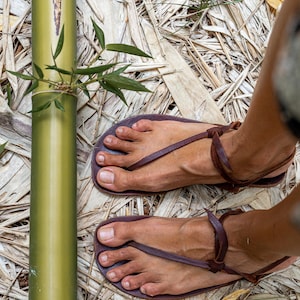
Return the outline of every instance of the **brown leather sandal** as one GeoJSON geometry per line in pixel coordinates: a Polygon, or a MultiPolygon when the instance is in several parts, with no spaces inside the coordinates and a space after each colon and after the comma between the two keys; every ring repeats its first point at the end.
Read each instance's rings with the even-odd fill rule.
{"type": "MultiPolygon", "coordinates": [[[[133,247],[150,255],[177,262],[205,269],[214,273],[219,272],[224,272],[228,274],[232,274],[241,276],[241,279],[245,279],[251,282],[256,283],[263,277],[267,275],[270,270],[279,265],[290,257],[285,257],[251,274],[243,273],[237,271],[229,267],[223,262],[228,248],[228,242],[227,235],[222,224],[227,217],[231,215],[242,213],[242,210],[236,210],[230,211],[222,215],[219,219],[207,210],[208,219],[214,229],[215,235],[215,257],[213,260],[203,261],[189,258],[172,253],[171,253],[132,241],[129,242],[119,247],[114,248],[106,246],[100,243],[97,238],[97,232],[100,227],[113,222],[128,222],[140,220],[150,216],[135,216],[112,218],[101,223],[96,229],[94,237],[94,247],[96,263],[100,271],[105,278],[108,271],[120,265],[126,264],[126,261],[119,262],[110,267],[105,267],[101,266],[98,260],[99,255],[103,252],[128,247],[133,247]]],[[[123,292],[135,297],[146,299],[182,299],[188,297],[194,296],[225,286],[232,284],[239,280],[235,280],[227,283],[199,289],[180,295],[161,295],[153,297],[148,297],[139,290],[135,290],[129,291],[123,288],[120,282],[112,282],[110,283],[123,292]]]]}
{"type": "MultiPolygon", "coordinates": [[[[264,177],[286,164],[293,158],[294,154],[293,154],[280,164],[272,168],[267,170],[258,178],[251,180],[241,181],[235,178],[234,177],[230,164],[220,140],[220,136],[231,130],[237,130],[241,124],[240,122],[234,122],[228,125],[216,125],[204,132],[195,135],[173,144],[149,155],[127,168],[127,170],[132,171],[148,164],[159,158],[163,157],[173,151],[190,144],[192,142],[206,138],[212,138],[211,154],[212,160],[216,168],[227,182],[223,184],[215,184],[220,187],[220,188],[234,192],[238,192],[240,188],[248,186],[251,187],[269,187],[279,184],[285,175],[285,172],[277,176],[269,178],[264,177]]],[[[139,120],[144,119],[160,121],[167,120],[172,120],[187,123],[202,123],[194,120],[188,119],[165,115],[151,114],[153,115],[140,115],[126,119],[114,125],[101,136],[94,148],[91,165],[92,169],[92,176],[94,184],[99,190],[110,194],[121,195],[145,195],[158,194],[150,192],[130,190],[123,192],[114,192],[100,186],[97,182],[96,178],[98,171],[102,168],[96,162],[96,155],[99,151],[103,151],[115,154],[120,154],[120,152],[112,150],[106,147],[103,142],[105,137],[109,135],[115,135],[115,130],[120,126],[125,126],[130,127],[139,120]]]]}

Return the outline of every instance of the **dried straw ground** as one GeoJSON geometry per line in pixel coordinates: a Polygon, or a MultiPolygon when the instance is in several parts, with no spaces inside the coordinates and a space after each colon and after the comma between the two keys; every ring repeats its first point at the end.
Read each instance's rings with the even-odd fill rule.
{"type": "MultiPolygon", "coordinates": [[[[95,227],[101,220],[117,215],[146,214],[169,217],[186,217],[201,216],[204,206],[216,211],[239,207],[246,210],[269,208],[291,191],[300,176],[298,153],[281,186],[269,189],[246,189],[236,195],[225,193],[215,188],[203,186],[194,186],[151,197],[113,197],[100,193],[92,184],[90,170],[90,155],[93,145],[102,132],[116,122],[132,115],[147,113],[158,113],[183,116],[205,121],[222,122],[244,119],[249,105],[276,13],[262,0],[245,0],[234,5],[218,6],[205,11],[200,16],[194,8],[202,1],[192,0],[153,1],[77,0],[78,33],[78,55],[79,65],[86,65],[100,48],[95,42],[90,16],[104,29],[107,42],[119,42],[133,44],[153,55],[154,59],[142,59],[126,55],[119,55],[118,60],[133,64],[127,74],[143,82],[154,93],[142,93],[126,92],[128,108],[113,96],[97,89],[90,101],[83,95],[79,94],[77,135],[78,153],[78,299],[131,299],[111,286],[99,273],[94,263],[92,239],[95,227]]],[[[1,89],[0,94],[0,144],[8,142],[0,162],[0,299],[28,299],[29,208],[30,204],[30,178],[31,116],[27,113],[31,107],[31,96],[21,97],[28,83],[7,74],[4,70],[31,71],[31,20],[29,0],[0,0],[2,31],[0,62],[1,89]],[[8,81],[13,88],[12,101],[8,106],[6,87],[8,81]]],[[[242,281],[234,285],[194,298],[199,299],[220,299],[239,289],[249,289],[249,293],[241,297],[249,299],[300,299],[300,265],[298,261],[285,271],[267,277],[256,286],[242,281]]],[[[107,60],[113,59],[113,54],[104,54],[107,60]]]]}

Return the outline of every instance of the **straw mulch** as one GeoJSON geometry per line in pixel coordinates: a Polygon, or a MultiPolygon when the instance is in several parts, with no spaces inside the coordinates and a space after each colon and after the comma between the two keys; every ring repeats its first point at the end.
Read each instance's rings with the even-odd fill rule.
{"type": "MultiPolygon", "coordinates": [[[[195,186],[149,197],[115,197],[100,193],[93,185],[90,172],[90,155],[97,137],[114,123],[129,116],[146,113],[158,113],[182,116],[207,121],[222,123],[244,119],[250,103],[276,13],[264,0],[244,0],[233,5],[221,5],[205,10],[200,15],[196,7],[208,1],[191,0],[153,1],[77,0],[78,33],[78,65],[87,65],[99,49],[90,21],[91,16],[104,30],[107,43],[122,43],[133,44],[152,55],[154,59],[143,59],[127,55],[118,55],[117,61],[132,64],[127,74],[144,83],[153,93],[126,92],[127,106],[110,94],[97,89],[90,101],[79,92],[77,133],[78,155],[78,299],[130,299],[115,289],[100,275],[95,265],[93,253],[93,233],[97,224],[108,217],[135,214],[146,214],[169,217],[190,217],[202,215],[204,206],[216,211],[240,207],[246,210],[269,208],[288,194],[299,180],[299,157],[298,153],[282,184],[271,189],[247,189],[235,195],[208,186],[195,186]]],[[[31,108],[31,98],[22,96],[29,84],[6,73],[6,69],[26,72],[31,70],[31,20],[29,0],[0,0],[2,31],[0,62],[1,89],[0,94],[0,145],[8,142],[0,160],[0,299],[28,299],[29,211],[30,197],[31,116],[27,113],[31,108]],[[12,88],[12,98],[9,104],[6,86],[9,82],[12,88]]],[[[199,299],[221,299],[239,289],[243,299],[300,299],[300,264],[297,262],[286,270],[269,276],[255,286],[244,281],[194,298],[199,299]]],[[[109,61],[116,58],[115,53],[106,53],[103,57],[109,61]]]]}

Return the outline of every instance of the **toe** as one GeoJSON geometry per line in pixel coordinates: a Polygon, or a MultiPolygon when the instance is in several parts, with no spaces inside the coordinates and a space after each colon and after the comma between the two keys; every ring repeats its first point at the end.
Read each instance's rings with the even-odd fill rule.
{"type": "Polygon", "coordinates": [[[143,294],[153,297],[159,295],[167,294],[166,293],[166,289],[168,288],[163,285],[165,284],[159,283],[148,282],[140,286],[140,289],[143,294]]]}
{"type": "Polygon", "coordinates": [[[127,276],[123,279],[121,283],[123,287],[127,290],[134,290],[139,289],[145,284],[146,284],[151,281],[151,279],[148,274],[149,273],[138,273],[140,274],[131,275],[127,276]]]}
{"type": "MultiPolygon", "coordinates": [[[[97,231],[97,238],[99,241],[101,243],[111,247],[116,247],[124,245],[127,241],[134,240],[135,228],[134,229],[135,222],[113,222],[106,225],[100,226],[97,231]]],[[[128,259],[132,257],[132,252],[128,251],[133,251],[131,247],[124,247],[115,251],[102,252],[111,255],[106,259],[110,259],[114,264],[116,260],[117,261],[124,260],[128,259]]]]}
{"type": "Polygon", "coordinates": [[[134,256],[134,250],[130,247],[125,247],[116,250],[110,251],[105,251],[100,254],[98,260],[99,258],[99,263],[104,267],[108,267],[113,265],[119,262],[132,260],[134,256]]]}
{"type": "Polygon", "coordinates": [[[142,137],[142,136],[141,132],[138,131],[128,127],[122,126],[121,126],[117,128],[115,133],[118,138],[125,141],[132,141],[130,142],[140,141],[142,137]]]}
{"type": "Polygon", "coordinates": [[[101,151],[97,153],[96,157],[96,161],[99,166],[113,166],[124,167],[128,167],[134,163],[135,161],[130,157],[126,155],[122,154],[112,154],[108,152],[101,151]]]}
{"type": "Polygon", "coordinates": [[[125,279],[126,276],[139,273],[141,269],[139,265],[135,262],[133,260],[122,265],[112,269],[112,270],[107,273],[107,275],[106,275],[109,280],[113,282],[118,282],[122,280],[124,280],[128,282],[129,284],[126,286],[131,287],[133,286],[131,282],[131,279],[130,281],[126,280],[125,279]]]}
{"type": "Polygon", "coordinates": [[[133,148],[133,145],[131,141],[123,140],[115,136],[109,135],[104,138],[104,143],[109,149],[114,150],[120,151],[126,153],[131,152],[133,148]]]}
{"type": "Polygon", "coordinates": [[[138,121],[132,125],[132,129],[134,129],[134,130],[142,132],[151,131],[153,130],[153,121],[145,119],[143,119],[138,121]]]}
{"type": "Polygon", "coordinates": [[[132,189],[128,181],[129,174],[127,174],[128,172],[120,168],[116,167],[103,167],[98,171],[97,176],[96,178],[99,185],[109,190],[117,192],[121,192],[132,189]]]}

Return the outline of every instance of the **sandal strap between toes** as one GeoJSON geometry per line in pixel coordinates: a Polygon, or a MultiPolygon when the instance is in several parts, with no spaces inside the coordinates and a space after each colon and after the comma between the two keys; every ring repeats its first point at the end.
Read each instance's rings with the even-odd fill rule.
{"type": "Polygon", "coordinates": [[[143,158],[136,163],[128,167],[127,170],[132,171],[142,167],[166,155],[195,141],[208,137],[208,133],[206,132],[202,132],[200,133],[192,136],[161,149],[143,158]]]}
{"type": "Polygon", "coordinates": [[[227,235],[222,224],[225,219],[230,215],[238,214],[242,212],[241,210],[236,210],[230,211],[221,216],[219,220],[215,215],[208,210],[206,210],[208,217],[208,219],[212,226],[214,230],[215,234],[215,258],[211,260],[204,261],[202,260],[194,259],[183,256],[173,253],[162,250],[149,246],[133,241],[127,243],[126,246],[131,246],[150,255],[158,257],[176,262],[185,264],[206,269],[210,271],[215,273],[221,271],[223,271],[229,274],[237,274],[243,276],[238,272],[230,268],[225,265],[224,260],[228,247],[228,242],[227,235]]]}
{"type": "Polygon", "coordinates": [[[241,122],[232,122],[231,124],[227,125],[217,125],[205,131],[187,138],[168,146],[153,153],[147,156],[146,156],[137,162],[127,168],[127,170],[132,171],[133,171],[146,165],[172,152],[176,150],[192,143],[193,142],[206,138],[211,138],[216,135],[220,136],[224,134],[226,132],[232,129],[236,129],[240,126],[241,122]]]}
{"type": "Polygon", "coordinates": [[[215,234],[215,258],[207,261],[189,258],[184,256],[162,250],[152,247],[133,241],[126,243],[126,246],[130,246],[150,255],[162,258],[168,260],[205,269],[214,273],[222,271],[228,274],[238,275],[247,280],[253,283],[257,282],[275,267],[279,265],[290,257],[284,257],[255,272],[250,274],[239,272],[227,266],[224,261],[228,247],[228,242],[227,235],[224,229],[223,224],[224,220],[229,216],[239,214],[244,212],[240,209],[236,209],[227,212],[218,218],[211,212],[207,210],[208,219],[214,230],[215,234]]]}

